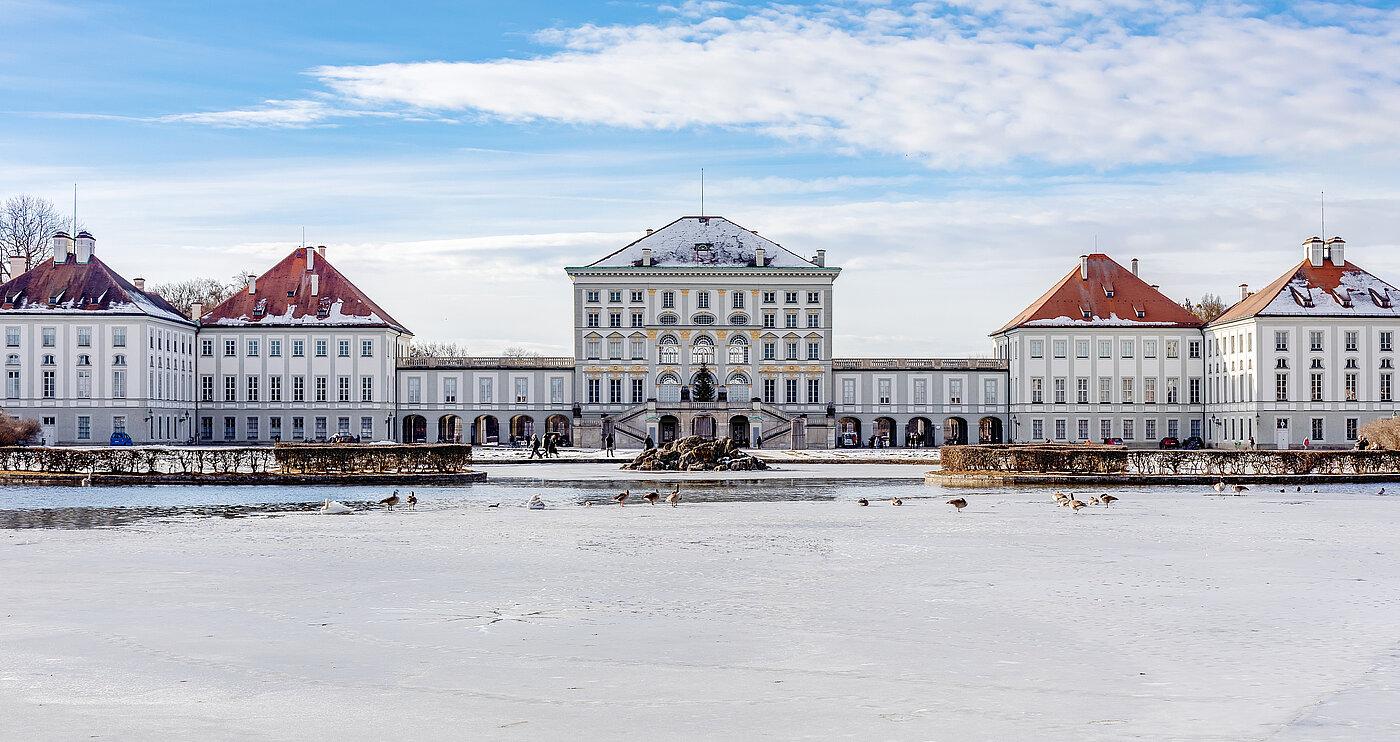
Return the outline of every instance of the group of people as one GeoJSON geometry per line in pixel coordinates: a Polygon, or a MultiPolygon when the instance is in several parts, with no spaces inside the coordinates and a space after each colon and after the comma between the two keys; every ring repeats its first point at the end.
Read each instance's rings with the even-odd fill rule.
{"type": "Polygon", "coordinates": [[[551,432],[545,435],[543,440],[537,433],[529,438],[531,450],[528,458],[538,458],[559,457],[559,448],[562,435],[551,432]]]}

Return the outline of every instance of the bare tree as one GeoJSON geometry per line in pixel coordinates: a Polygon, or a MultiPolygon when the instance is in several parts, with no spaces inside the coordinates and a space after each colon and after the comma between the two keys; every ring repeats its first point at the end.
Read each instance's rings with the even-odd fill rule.
{"type": "Polygon", "coordinates": [[[1193,304],[1189,298],[1183,302],[1182,306],[1188,311],[1195,315],[1203,322],[1208,322],[1220,316],[1227,308],[1221,297],[1207,292],[1202,297],[1199,303],[1193,304]]]}
{"type": "Polygon", "coordinates": [[[501,352],[501,356],[507,358],[542,358],[544,354],[534,351],[532,351],[520,346],[511,346],[506,348],[501,352]]]}
{"type": "Polygon", "coordinates": [[[9,197],[0,207],[0,249],[3,253],[3,259],[0,263],[0,275],[9,278],[9,257],[20,256],[26,258],[26,269],[31,268],[52,255],[52,235],[67,225],[49,200],[26,194],[9,197]]]}
{"type": "Polygon", "coordinates": [[[38,420],[30,418],[26,419],[16,418],[0,409],[0,445],[11,446],[22,440],[27,440],[40,433],[40,424],[38,420]]]}
{"type": "Polygon", "coordinates": [[[238,289],[234,285],[222,283],[213,278],[197,278],[180,281],[153,285],[150,289],[151,292],[159,295],[187,316],[191,310],[193,303],[198,302],[208,309],[224,301],[238,289]]]}
{"type": "Polygon", "coordinates": [[[415,342],[410,344],[407,357],[411,359],[432,358],[462,358],[468,355],[467,347],[451,342],[415,342]]]}

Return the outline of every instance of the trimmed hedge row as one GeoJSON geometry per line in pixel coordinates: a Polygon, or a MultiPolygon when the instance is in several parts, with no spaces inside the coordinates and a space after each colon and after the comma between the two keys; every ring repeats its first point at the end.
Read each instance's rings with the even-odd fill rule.
{"type": "Polygon", "coordinates": [[[470,444],[369,445],[299,444],[276,444],[272,450],[283,473],[343,474],[372,473],[451,473],[468,471],[472,462],[470,444]]]}
{"type": "Polygon", "coordinates": [[[992,445],[944,446],[941,451],[941,468],[948,472],[985,471],[1035,473],[1218,475],[1380,474],[1400,473],[1400,451],[1378,450],[1328,451],[1296,450],[1161,450],[1127,449],[1119,446],[1034,444],[1030,445],[992,445]]]}
{"type": "Polygon", "coordinates": [[[258,473],[317,474],[452,473],[468,471],[471,464],[471,446],[466,444],[392,445],[279,444],[274,447],[213,447],[209,448],[119,447],[88,449],[33,447],[0,447],[0,471],[56,473],[131,474],[181,474],[222,475],[258,473]]]}

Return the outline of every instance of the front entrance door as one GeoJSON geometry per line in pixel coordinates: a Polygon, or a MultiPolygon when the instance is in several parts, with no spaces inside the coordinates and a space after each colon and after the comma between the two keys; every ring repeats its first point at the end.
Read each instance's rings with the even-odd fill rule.
{"type": "Polygon", "coordinates": [[[1277,450],[1287,450],[1290,446],[1290,435],[1287,418],[1281,418],[1276,421],[1275,440],[1277,450]]]}
{"type": "Polygon", "coordinates": [[[56,426],[56,417],[46,417],[41,418],[40,438],[43,445],[53,446],[57,443],[56,426]]]}
{"type": "Polygon", "coordinates": [[[802,450],[806,449],[805,425],[806,420],[800,417],[794,419],[792,425],[791,443],[790,448],[794,450],[802,450]]]}

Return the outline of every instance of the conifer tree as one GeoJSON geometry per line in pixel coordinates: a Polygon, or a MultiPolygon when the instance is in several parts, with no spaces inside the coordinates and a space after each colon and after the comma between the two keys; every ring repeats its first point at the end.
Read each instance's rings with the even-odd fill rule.
{"type": "Polygon", "coordinates": [[[711,372],[709,370],[707,365],[702,364],[701,368],[697,374],[692,385],[692,400],[700,402],[710,402],[714,401],[716,392],[711,372]]]}

